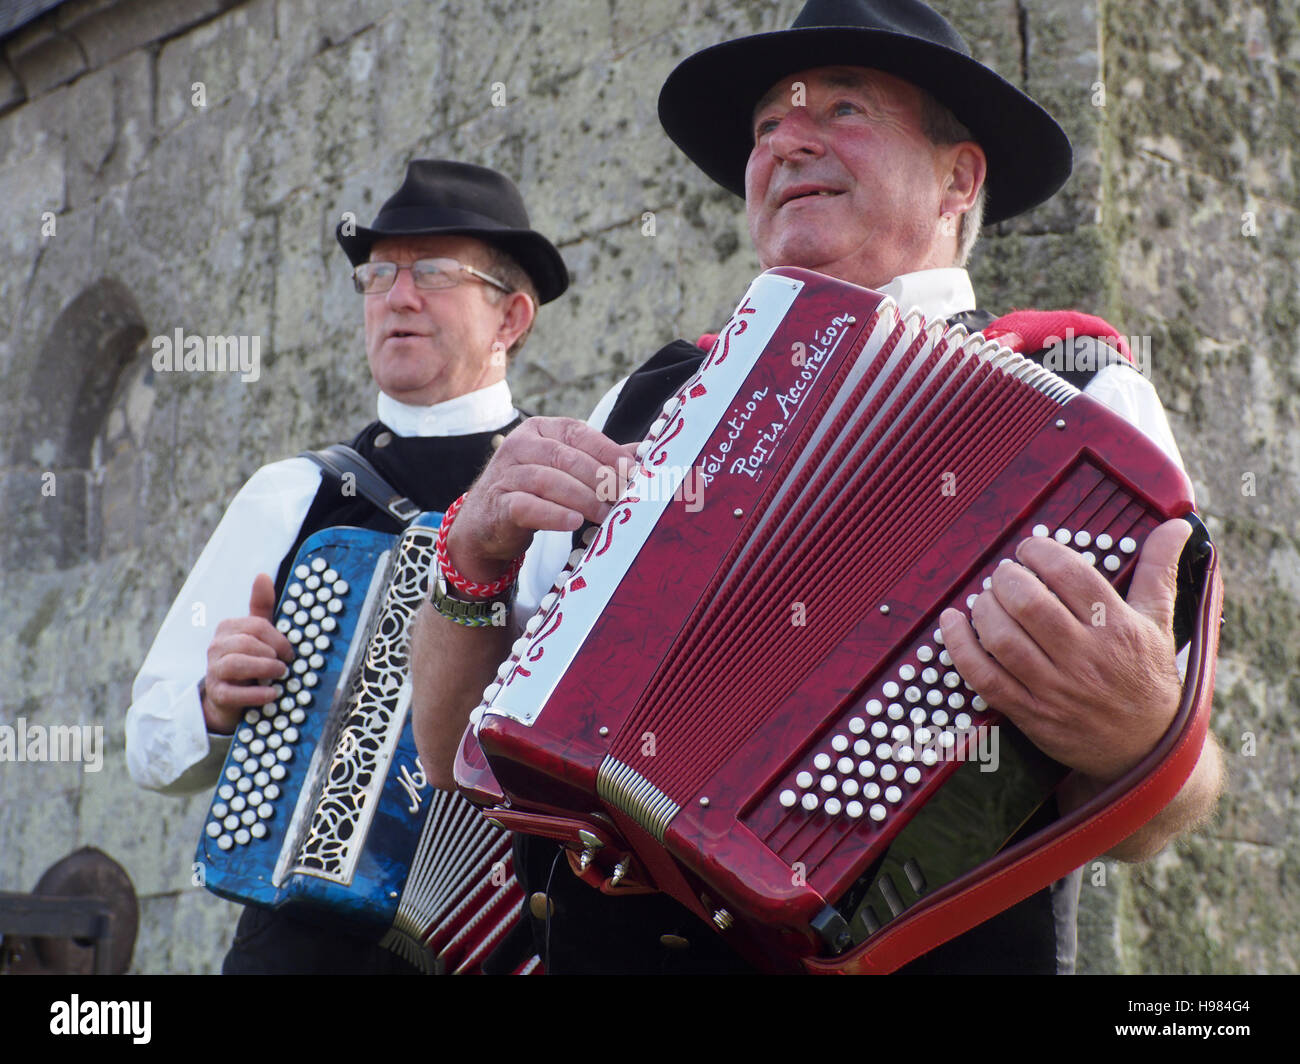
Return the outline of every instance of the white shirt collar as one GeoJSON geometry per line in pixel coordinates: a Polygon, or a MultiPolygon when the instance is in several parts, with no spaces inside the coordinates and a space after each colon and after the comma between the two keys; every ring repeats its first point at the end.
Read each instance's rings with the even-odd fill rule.
{"type": "Polygon", "coordinates": [[[382,392],[377,396],[378,419],[399,436],[453,436],[485,432],[504,427],[519,416],[513,405],[508,383],[503,380],[487,387],[431,406],[419,406],[403,403],[382,392]]]}
{"type": "Polygon", "coordinates": [[[883,294],[893,297],[904,312],[916,307],[929,320],[942,320],[963,312],[976,309],[975,296],[967,271],[960,268],[937,268],[899,275],[880,289],[883,294]]]}

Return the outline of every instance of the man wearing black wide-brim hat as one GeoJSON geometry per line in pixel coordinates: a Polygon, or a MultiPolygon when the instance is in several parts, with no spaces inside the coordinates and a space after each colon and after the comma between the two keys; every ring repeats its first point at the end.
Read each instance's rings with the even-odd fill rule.
{"type": "MultiPolygon", "coordinates": [[[[983,328],[993,317],[978,311],[964,264],[981,222],[1012,218],[1049,198],[1069,178],[1072,151],[1062,129],[1037,103],[972,58],[964,41],[936,12],[916,0],[810,0],[790,29],[718,44],[684,60],[665,82],[658,107],[668,135],[707,175],[745,200],[752,239],[763,267],[799,266],[878,290],[937,319],[983,328]]],[[[1051,656],[1079,626],[1082,559],[1048,538],[1027,542],[971,609],[976,629],[955,610],[943,615],[944,643],[962,677],[1044,751],[1072,770],[1059,800],[1074,806],[1138,764],[1166,731],[1181,698],[1170,622],[1176,566],[1189,526],[1176,520],[1150,535],[1126,602],[1115,597],[1104,625],[1080,632],[1061,659],[1051,656]]],[[[703,354],[680,342],[664,349],[604,400],[591,421],[605,432],[574,422],[537,420],[500,452],[468,497],[448,541],[448,564],[483,582],[502,576],[520,550],[529,549],[519,581],[519,606],[535,604],[564,564],[572,530],[609,512],[599,489],[672,392],[694,372],[703,354]]],[[[553,971],[723,971],[743,968],[709,928],[662,898],[604,898],[575,880],[554,846],[530,839],[517,852],[516,869],[532,893],[538,935],[553,971]]],[[[504,634],[479,635],[431,617],[422,635],[416,678],[417,737],[431,774],[448,784],[452,756],[468,713],[509,645],[504,634]],[[444,693],[457,675],[465,678],[464,699],[456,706],[444,693]]],[[[1073,966],[1076,875],[920,958],[913,970],[1055,972],[1073,966]]],[[[1162,409],[1149,383],[1116,355],[1073,382],[1138,426],[1181,465],[1162,409]]],[[[1133,860],[1154,853],[1213,806],[1222,769],[1212,739],[1186,787],[1164,812],[1115,851],[1133,860]]]]}
{"type": "MultiPolygon", "coordinates": [[[[135,681],[127,723],[127,764],[139,785],[166,793],[185,794],[212,788],[244,710],[268,703],[293,654],[288,640],[270,622],[294,556],[309,535],[326,528],[351,525],[394,534],[418,511],[444,511],[462,494],[505,436],[522,423],[505,379],[508,359],[524,344],[539,306],[560,296],[568,286],[568,272],[556,247],[531,228],[522,198],[511,180],[490,169],[456,161],[416,159],[368,228],[343,222],[335,234],[349,261],[363,316],[366,354],[378,393],[376,418],[350,444],[380,474],[384,507],[366,497],[360,473],[349,469],[330,474],[302,455],[263,467],[240,489],[178,595],[135,681]],[[206,624],[193,624],[195,603],[202,603],[206,624]]],[[[357,973],[414,971],[405,961],[336,927],[329,930],[250,907],[242,919],[224,970],[243,973],[357,973]]]]}

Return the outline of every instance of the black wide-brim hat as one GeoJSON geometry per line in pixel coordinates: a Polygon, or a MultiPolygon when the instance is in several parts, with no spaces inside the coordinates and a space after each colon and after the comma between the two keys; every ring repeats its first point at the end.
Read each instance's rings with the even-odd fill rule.
{"type": "Polygon", "coordinates": [[[984,151],[988,162],[985,223],[996,223],[1043,203],[1067,181],[1072,168],[1072,150],[1067,136],[1052,116],[1029,96],[971,57],[969,45],[940,15],[918,0],[809,0],[789,30],[756,35],[719,44],[687,57],[669,76],[659,96],[659,118],[668,135],[689,158],[717,183],[743,197],[746,165],[753,146],[752,112],[761,98],[780,80],[804,70],[832,66],[855,66],[885,71],[925,90],[952,111],[984,151]]]}
{"type": "Polygon", "coordinates": [[[543,236],[532,230],[521,195],[512,181],[497,171],[467,163],[445,160],[414,160],[409,163],[404,183],[383,205],[369,228],[356,226],[354,232],[345,235],[343,223],[335,230],[338,240],[354,267],[368,260],[373,243],[383,238],[455,235],[473,236],[508,253],[529,276],[538,291],[539,303],[548,303],[567,290],[570,275],[558,250],[543,236]]]}

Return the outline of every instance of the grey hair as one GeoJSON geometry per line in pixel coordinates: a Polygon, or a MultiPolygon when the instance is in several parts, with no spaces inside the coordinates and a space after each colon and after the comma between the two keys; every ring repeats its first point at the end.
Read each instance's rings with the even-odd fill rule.
{"type": "MultiPolygon", "coordinates": [[[[975,140],[968,128],[963,125],[949,109],[927,92],[922,90],[922,119],[923,131],[932,144],[943,146],[975,140]]],[[[957,266],[965,267],[981,232],[987,197],[987,181],[980,188],[972,207],[960,216],[957,237],[957,266]]]]}
{"type": "MultiPolygon", "coordinates": [[[[509,253],[494,245],[485,243],[487,261],[483,269],[515,292],[522,292],[530,297],[535,311],[539,305],[538,291],[531,278],[509,253]]],[[[536,319],[534,314],[534,319],[508,350],[507,357],[512,359],[522,347],[530,334],[536,319]]],[[[491,285],[483,286],[488,299],[496,306],[508,295],[491,285]]]]}

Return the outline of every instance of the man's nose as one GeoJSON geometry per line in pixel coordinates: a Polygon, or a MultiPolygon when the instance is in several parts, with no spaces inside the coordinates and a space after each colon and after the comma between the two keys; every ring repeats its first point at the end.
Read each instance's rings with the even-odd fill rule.
{"type": "Polygon", "coordinates": [[[819,156],[824,153],[824,143],[820,129],[806,108],[798,107],[786,113],[769,136],[769,144],[772,154],[785,162],[804,156],[819,156]]]}
{"type": "Polygon", "coordinates": [[[415,285],[412,270],[408,268],[402,268],[398,270],[392,286],[385,295],[389,306],[395,308],[417,308],[421,302],[419,291],[415,285]]]}

